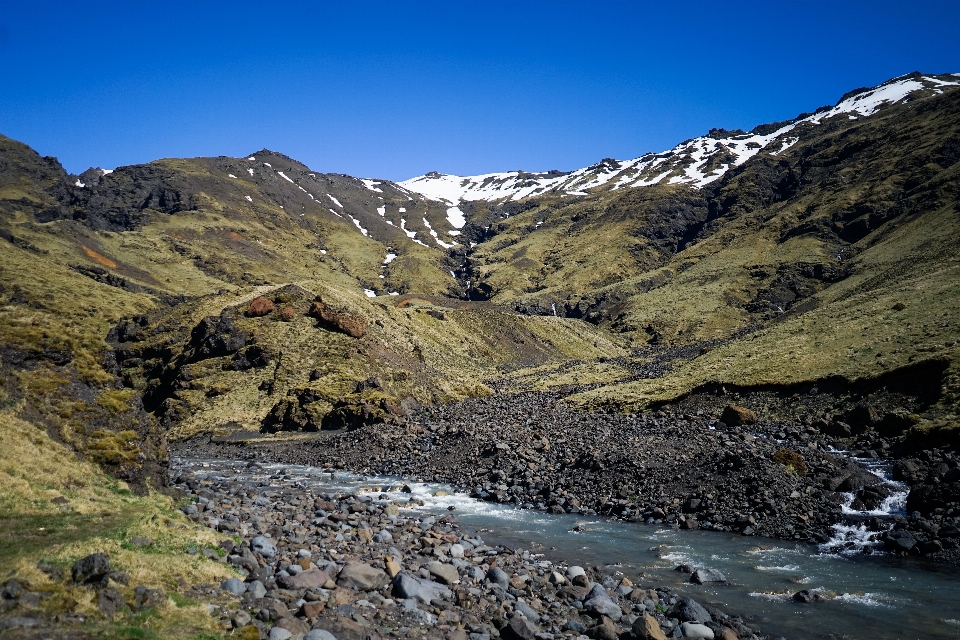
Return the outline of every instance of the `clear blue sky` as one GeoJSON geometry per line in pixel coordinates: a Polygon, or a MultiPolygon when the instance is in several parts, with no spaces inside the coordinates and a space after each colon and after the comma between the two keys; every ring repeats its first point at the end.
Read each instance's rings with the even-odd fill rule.
{"type": "Polygon", "coordinates": [[[295,157],[317,170],[399,180],[431,171],[471,174],[514,169],[575,169],[608,157],[625,159],[664,149],[716,127],[748,129],[759,123],[785,119],[837,100],[844,92],[912,71],[960,72],[960,2],[816,2],[606,2],[602,1],[418,2],[243,2],[59,2],[0,0],[0,133],[24,141],[43,154],[57,156],[70,172],[144,162],[161,157],[246,154],[264,147],[295,157]]]}

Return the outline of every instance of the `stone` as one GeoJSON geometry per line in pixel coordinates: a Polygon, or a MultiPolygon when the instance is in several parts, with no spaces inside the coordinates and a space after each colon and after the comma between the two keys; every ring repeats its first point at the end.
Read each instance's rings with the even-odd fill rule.
{"type": "Polygon", "coordinates": [[[0,631],[4,631],[10,629],[39,626],[42,622],[37,619],[19,616],[0,620],[0,631]]]}
{"type": "Polygon", "coordinates": [[[304,640],[339,640],[333,634],[326,630],[320,629],[313,629],[304,636],[304,640]]]}
{"type": "Polygon", "coordinates": [[[720,636],[721,640],[740,640],[736,632],[728,627],[723,627],[722,631],[720,636]]]}
{"type": "Polygon", "coordinates": [[[415,577],[408,572],[404,571],[395,577],[392,583],[392,596],[404,599],[414,599],[428,605],[433,599],[451,598],[453,594],[448,588],[436,582],[415,577]]]}
{"type": "Polygon", "coordinates": [[[619,640],[620,631],[614,623],[609,617],[601,616],[600,623],[588,630],[588,636],[596,640],[619,640]]]}
{"type": "Polygon", "coordinates": [[[296,575],[290,576],[282,576],[276,580],[283,588],[293,590],[319,588],[324,586],[330,579],[329,575],[325,572],[318,569],[309,569],[311,570],[302,571],[296,575]]]}
{"type": "Polygon", "coordinates": [[[458,543],[456,543],[451,545],[450,549],[449,554],[451,558],[463,559],[465,552],[464,546],[458,543]]]}
{"type": "Polygon", "coordinates": [[[268,636],[269,640],[287,640],[294,635],[288,630],[280,627],[274,626],[276,627],[271,628],[268,636]]]}
{"type": "Polygon", "coordinates": [[[514,606],[514,611],[524,616],[529,620],[535,623],[539,622],[540,616],[530,605],[523,601],[518,600],[514,606]]]}
{"type": "Polygon", "coordinates": [[[273,312],[275,308],[273,302],[263,297],[256,297],[251,302],[245,314],[249,317],[263,317],[273,312]]]}
{"type": "Polygon", "coordinates": [[[310,626],[304,621],[288,615],[280,618],[275,624],[275,628],[287,629],[292,635],[302,637],[310,630],[310,626]]]}
{"type": "Polygon", "coordinates": [[[488,570],[486,578],[492,583],[497,584],[504,588],[509,587],[509,575],[501,569],[497,567],[493,567],[488,570]]]}
{"type": "Polygon", "coordinates": [[[718,583],[722,583],[727,581],[724,575],[720,571],[712,569],[701,568],[693,572],[690,579],[690,582],[695,584],[718,583]]]}
{"type": "Polygon", "coordinates": [[[578,620],[567,620],[563,626],[563,630],[568,630],[578,634],[582,635],[586,634],[587,630],[586,626],[578,620]]]}
{"type": "Polygon", "coordinates": [[[389,577],[385,572],[360,562],[348,562],[341,571],[336,582],[338,587],[367,591],[381,588],[389,583],[389,577]]]}
{"type": "Polygon", "coordinates": [[[623,614],[620,606],[607,596],[606,595],[592,598],[584,602],[584,610],[599,616],[605,616],[615,621],[619,621],[623,614]]]}
{"type": "Polygon", "coordinates": [[[252,550],[260,554],[266,558],[271,558],[275,556],[277,551],[276,546],[266,538],[262,536],[257,536],[251,540],[250,545],[252,550]]]}
{"type": "Polygon", "coordinates": [[[81,584],[88,584],[103,581],[111,571],[109,555],[101,553],[96,553],[87,556],[77,561],[72,568],[72,578],[74,582],[81,584]]]}
{"type": "Polygon", "coordinates": [[[699,529],[700,525],[698,520],[694,518],[687,518],[681,523],[681,528],[687,530],[695,530],[699,529]]]}
{"type": "Polygon", "coordinates": [[[141,547],[145,547],[149,546],[153,544],[152,540],[148,538],[140,536],[135,536],[128,541],[132,546],[141,547]]]}
{"type": "Polygon", "coordinates": [[[242,609],[233,614],[231,621],[233,628],[240,629],[251,624],[252,618],[250,614],[242,609]]]}
{"type": "Polygon", "coordinates": [[[535,637],[539,630],[535,623],[529,620],[524,615],[514,615],[509,622],[500,632],[502,640],[535,640],[535,637]]]}
{"type": "Polygon", "coordinates": [[[884,544],[887,550],[894,551],[909,552],[916,544],[916,540],[910,532],[901,530],[899,531],[887,531],[883,537],[884,544]]]}
{"type": "Polygon", "coordinates": [[[585,576],[585,571],[582,567],[578,566],[569,566],[566,573],[568,579],[572,580],[578,576],[585,576]]]}
{"type": "Polygon", "coordinates": [[[122,594],[113,589],[101,589],[98,595],[98,609],[111,621],[116,614],[128,611],[128,608],[122,594]]]}
{"type": "Polygon", "coordinates": [[[710,640],[714,639],[715,635],[712,629],[703,624],[689,622],[685,622],[680,626],[684,637],[691,638],[696,638],[710,640]]]}
{"type": "Polygon", "coordinates": [[[160,589],[149,588],[144,586],[137,586],[134,591],[134,604],[139,611],[144,611],[162,605],[166,600],[166,594],[160,589]]]}
{"type": "Polygon", "coordinates": [[[220,583],[220,589],[235,595],[240,595],[247,591],[246,586],[239,578],[230,578],[220,583]]]}
{"type": "Polygon", "coordinates": [[[369,637],[370,630],[348,617],[341,615],[321,618],[314,624],[316,628],[325,630],[331,633],[339,640],[364,640],[369,637]]]}
{"type": "Polygon", "coordinates": [[[264,584],[260,580],[255,580],[247,585],[247,591],[256,599],[260,599],[265,597],[267,591],[264,584]]]}
{"type": "Polygon", "coordinates": [[[724,424],[732,427],[753,424],[757,422],[757,417],[756,413],[749,409],[731,404],[723,409],[720,419],[724,424]]]}
{"type": "Polygon", "coordinates": [[[372,539],[374,542],[388,544],[393,542],[393,537],[390,531],[384,529],[374,535],[372,539]]]}
{"type": "Polygon", "coordinates": [[[549,576],[549,583],[556,585],[563,585],[566,581],[565,577],[557,571],[552,571],[549,576]]]}
{"type": "Polygon", "coordinates": [[[312,304],[308,314],[314,317],[323,325],[330,329],[336,330],[355,338],[360,338],[365,335],[367,326],[366,319],[362,316],[333,308],[322,302],[317,301],[312,304]]]}
{"type": "Polygon", "coordinates": [[[666,640],[666,636],[661,629],[659,624],[654,617],[645,613],[632,624],[632,632],[637,640],[666,640]]]}
{"type": "Polygon", "coordinates": [[[314,618],[319,616],[325,607],[323,603],[315,601],[313,602],[306,602],[302,604],[298,614],[306,618],[314,618]]]}
{"type": "Polygon", "coordinates": [[[686,597],[679,600],[676,604],[673,609],[676,615],[681,621],[694,622],[713,622],[712,618],[704,607],[691,598],[686,597]]]}
{"type": "Polygon", "coordinates": [[[392,559],[386,561],[385,565],[386,571],[390,578],[393,578],[402,571],[402,567],[399,562],[392,559]]]}

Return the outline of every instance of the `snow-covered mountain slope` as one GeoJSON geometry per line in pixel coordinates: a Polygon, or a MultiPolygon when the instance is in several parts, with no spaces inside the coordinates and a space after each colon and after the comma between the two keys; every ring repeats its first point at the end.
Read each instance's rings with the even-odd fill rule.
{"type": "Polygon", "coordinates": [[[846,95],[833,107],[822,108],[812,115],[803,115],[791,121],[757,127],[752,132],[713,130],[707,135],[688,140],[663,153],[649,154],[627,161],[605,159],[597,164],[570,172],[531,173],[515,171],[464,177],[433,172],[398,183],[402,188],[430,199],[455,205],[465,201],[519,199],[550,193],[572,195],[584,195],[596,188],[618,189],[665,183],[683,183],[701,187],[718,179],[729,169],[742,164],[761,151],[775,155],[795,144],[806,127],[815,127],[834,117],[845,117],[852,120],[870,116],[884,105],[906,101],[919,92],[926,94],[942,93],[945,89],[960,86],[960,74],[934,76],[915,73],[891,80],[873,88],[857,90],[846,95]]]}

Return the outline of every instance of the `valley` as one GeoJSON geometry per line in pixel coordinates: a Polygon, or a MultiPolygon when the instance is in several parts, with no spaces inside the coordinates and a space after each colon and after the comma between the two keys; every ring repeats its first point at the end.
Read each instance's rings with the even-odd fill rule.
{"type": "MultiPolygon", "coordinates": [[[[3,594],[0,629],[10,637],[128,637],[134,627],[153,637],[323,638],[442,637],[452,640],[679,637],[686,623],[707,637],[774,637],[725,603],[722,590],[703,594],[710,621],[685,601],[685,592],[604,566],[575,569],[565,558],[483,541],[432,500],[395,505],[404,484],[459,492],[456,504],[562,518],[790,543],[815,554],[862,558],[919,575],[960,563],[960,76],[915,73],[846,94],[835,104],[748,132],[716,129],[665,152],[563,172],[510,172],[464,177],[433,173],[400,182],[320,173],[275,150],[245,156],[172,159],[73,175],[21,142],[0,136],[0,461],[3,594]],[[108,553],[115,572],[77,581],[70,569],[93,553],[108,553]],[[283,468],[309,469],[310,491],[283,468]],[[370,491],[365,476],[394,489],[370,491]]],[[[954,636],[959,610],[922,623],[929,638],[954,636]]],[[[800,584],[785,600],[816,608],[833,599],[800,584]]]]}

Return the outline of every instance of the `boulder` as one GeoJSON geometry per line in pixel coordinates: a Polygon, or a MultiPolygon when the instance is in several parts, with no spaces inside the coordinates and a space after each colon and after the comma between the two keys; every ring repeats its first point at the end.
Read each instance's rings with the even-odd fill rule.
{"type": "Polygon", "coordinates": [[[323,571],[315,568],[303,571],[295,575],[287,576],[282,576],[277,579],[278,584],[285,589],[293,590],[319,588],[323,587],[330,579],[329,575],[323,571]]]}
{"type": "Polygon", "coordinates": [[[714,639],[715,635],[712,629],[703,624],[689,622],[685,622],[680,626],[684,637],[689,638],[696,638],[710,640],[714,639]]]}
{"type": "Polygon", "coordinates": [[[452,585],[460,582],[460,577],[458,572],[454,565],[437,562],[430,562],[426,567],[430,574],[436,578],[443,584],[452,585]]]}
{"type": "Polygon", "coordinates": [[[937,484],[923,484],[913,487],[907,496],[906,507],[908,514],[918,511],[924,514],[930,514],[934,509],[941,508],[946,509],[950,508],[950,504],[960,502],[960,482],[941,482],[937,484]]]}
{"type": "Polygon", "coordinates": [[[539,633],[539,628],[531,621],[522,615],[514,615],[506,626],[502,628],[500,632],[502,640],[535,640],[536,634],[539,633]]]}
{"type": "Polygon", "coordinates": [[[361,338],[366,334],[367,320],[362,316],[333,308],[322,302],[317,301],[312,304],[308,314],[318,320],[320,324],[330,329],[341,332],[355,338],[361,338]]]}
{"type": "Polygon", "coordinates": [[[756,413],[749,409],[739,406],[731,404],[724,408],[720,418],[722,422],[729,426],[739,426],[753,424],[757,422],[757,417],[756,413]]]}
{"type": "Polygon", "coordinates": [[[160,589],[150,588],[143,586],[138,586],[134,591],[134,604],[139,611],[144,611],[162,605],[166,600],[166,594],[160,589]]]}
{"type": "Polygon", "coordinates": [[[589,637],[595,640],[618,640],[620,636],[620,630],[609,617],[603,616],[597,625],[589,629],[587,633],[589,637]]]}
{"type": "Polygon", "coordinates": [[[712,618],[704,607],[691,598],[686,597],[679,600],[674,606],[672,610],[674,615],[682,621],[689,622],[713,622],[712,618]]]}
{"type": "Polygon", "coordinates": [[[407,571],[403,571],[396,576],[392,582],[392,596],[402,599],[414,599],[428,605],[434,599],[451,598],[453,594],[448,588],[436,582],[415,577],[407,571]]]}
{"type": "Polygon", "coordinates": [[[389,583],[389,578],[387,574],[381,570],[360,562],[348,562],[341,571],[336,581],[338,587],[367,591],[379,588],[385,586],[389,583]]]}
{"type": "Polygon", "coordinates": [[[657,621],[654,617],[644,613],[641,617],[637,618],[632,627],[632,631],[636,640],[666,640],[666,637],[657,621]]]}
{"type": "Polygon", "coordinates": [[[256,552],[259,553],[266,558],[271,558],[275,556],[277,550],[275,545],[266,538],[262,536],[257,536],[252,539],[250,543],[251,549],[256,552]]]}
{"type": "Polygon", "coordinates": [[[275,307],[272,301],[263,297],[257,297],[252,300],[246,311],[246,315],[249,317],[262,317],[274,312],[275,307]]]}
{"type": "Polygon", "coordinates": [[[81,584],[88,584],[103,581],[111,571],[110,560],[108,554],[96,553],[87,556],[77,561],[72,568],[72,578],[74,582],[81,584]]]}
{"type": "Polygon", "coordinates": [[[504,588],[509,587],[509,575],[501,569],[497,567],[488,569],[486,577],[492,583],[497,584],[504,588]]]}
{"type": "Polygon", "coordinates": [[[886,548],[891,551],[909,552],[916,544],[916,540],[910,532],[901,530],[899,531],[889,531],[884,534],[883,541],[886,548]]]}
{"type": "Polygon", "coordinates": [[[722,583],[727,581],[724,575],[720,572],[716,570],[701,568],[693,572],[690,579],[690,582],[695,584],[718,583],[722,583]]]}
{"type": "Polygon", "coordinates": [[[240,595],[246,592],[246,586],[239,578],[230,578],[220,583],[220,589],[228,592],[234,595],[240,595]]]}
{"type": "Polygon", "coordinates": [[[596,596],[584,602],[584,611],[591,613],[597,616],[605,616],[615,621],[620,620],[623,614],[619,605],[610,598],[604,594],[603,596],[596,596]]]}

